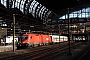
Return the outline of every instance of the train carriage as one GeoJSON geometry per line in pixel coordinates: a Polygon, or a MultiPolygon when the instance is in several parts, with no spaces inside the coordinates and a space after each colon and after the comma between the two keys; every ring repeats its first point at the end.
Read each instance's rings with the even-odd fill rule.
{"type": "Polygon", "coordinates": [[[52,42],[55,43],[63,42],[68,41],[68,37],[67,36],[63,36],[55,35],[50,35],[52,39],[52,42]]]}

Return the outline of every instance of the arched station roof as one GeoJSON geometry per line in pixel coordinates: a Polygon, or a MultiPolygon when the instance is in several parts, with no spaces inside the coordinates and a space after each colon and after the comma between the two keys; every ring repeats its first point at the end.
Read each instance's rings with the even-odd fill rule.
{"type": "Polygon", "coordinates": [[[11,23],[13,22],[13,14],[17,14],[15,15],[16,19],[17,26],[18,26],[22,29],[38,30],[42,30],[47,31],[45,30],[49,30],[51,29],[47,29],[47,28],[45,23],[49,20],[51,19],[52,20],[58,19],[59,17],[65,14],[66,14],[67,8],[73,8],[71,12],[75,11],[76,10],[81,10],[79,9],[84,8],[90,6],[90,1],[88,0],[59,0],[61,1],[57,0],[58,1],[52,0],[0,0],[1,4],[0,5],[0,11],[1,9],[0,14],[1,20],[5,21],[6,24],[10,27],[11,27],[11,23]],[[32,25],[36,26],[34,28],[30,28],[31,25],[32,27],[32,25]]]}
{"type": "Polygon", "coordinates": [[[78,10],[82,8],[84,8],[90,6],[90,1],[88,0],[36,0],[39,2],[43,5],[47,7],[47,8],[51,10],[58,15],[62,15],[60,14],[66,10],[68,9],[66,8],[73,8],[73,10],[78,10]]]}

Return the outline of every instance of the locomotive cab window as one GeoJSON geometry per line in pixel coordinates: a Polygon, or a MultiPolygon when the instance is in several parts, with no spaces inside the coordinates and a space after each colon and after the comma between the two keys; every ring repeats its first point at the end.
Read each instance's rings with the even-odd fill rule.
{"type": "Polygon", "coordinates": [[[30,39],[32,39],[32,36],[30,36],[30,39]]]}
{"type": "Polygon", "coordinates": [[[28,38],[28,36],[22,36],[22,40],[24,40],[28,38]]]}

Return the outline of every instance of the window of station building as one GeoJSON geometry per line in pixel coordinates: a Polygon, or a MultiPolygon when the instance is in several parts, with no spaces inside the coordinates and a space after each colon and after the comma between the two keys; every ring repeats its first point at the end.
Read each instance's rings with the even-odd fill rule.
{"type": "Polygon", "coordinates": [[[41,14],[42,14],[41,17],[41,19],[43,19],[43,15],[46,8],[47,7],[42,6],[44,7],[41,14]]]}
{"type": "Polygon", "coordinates": [[[15,1],[13,0],[12,1],[12,7],[10,8],[14,8],[15,1]]]}
{"type": "Polygon", "coordinates": [[[18,7],[16,8],[20,7],[18,6],[20,2],[18,2],[22,0],[12,0],[12,8],[18,7]]]}
{"type": "Polygon", "coordinates": [[[47,9],[45,7],[43,11],[42,18],[40,19],[44,20],[44,16],[47,9]]]}
{"type": "Polygon", "coordinates": [[[29,9],[29,13],[32,13],[33,3],[33,1],[32,1],[30,6],[29,9]]]}
{"type": "Polygon", "coordinates": [[[39,12],[39,17],[41,17],[42,13],[43,6],[42,6],[39,12]]]}
{"type": "Polygon", "coordinates": [[[53,20],[52,23],[57,23],[57,21],[55,20],[53,20]]]}
{"type": "Polygon", "coordinates": [[[30,11],[29,11],[31,14],[35,3],[37,2],[35,0],[31,3],[30,7],[30,11]]]}
{"type": "Polygon", "coordinates": [[[81,19],[82,18],[86,17],[86,13],[82,13],[81,15],[82,15],[81,19]]]}
{"type": "Polygon", "coordinates": [[[31,8],[29,8],[29,13],[31,13],[31,8]]]}
{"type": "Polygon", "coordinates": [[[3,24],[0,26],[7,26],[7,24],[3,24]]]}
{"type": "Polygon", "coordinates": [[[43,20],[45,20],[45,15],[48,9],[45,9],[43,13],[43,17],[42,15],[43,20]]]}
{"type": "Polygon", "coordinates": [[[83,16],[80,14],[76,17],[81,18],[83,16]]]}
{"type": "MultiPolygon", "coordinates": [[[[31,6],[27,7],[28,5],[27,3],[25,9],[29,8],[29,13],[31,13],[34,17],[38,18],[36,17],[42,17],[43,19],[42,15],[44,11],[46,8],[43,7],[45,6],[43,6],[39,3],[37,1],[33,0],[30,5],[31,6]],[[37,8],[37,9],[36,10],[36,8],[37,8]],[[35,17],[35,15],[36,15],[36,16],[35,17]]],[[[26,9],[26,14],[28,12],[26,9]]],[[[48,15],[49,15],[49,14],[48,13],[48,15]]],[[[44,14],[44,16],[45,16],[45,15],[44,14]]]]}
{"type": "Polygon", "coordinates": [[[38,13],[39,17],[40,17],[42,11],[42,7],[43,7],[42,5],[39,11],[39,15],[38,13]]]}
{"type": "Polygon", "coordinates": [[[84,8],[80,11],[85,12],[86,12],[86,9],[84,8]]]}
{"type": "Polygon", "coordinates": [[[23,12],[24,9],[24,5],[26,0],[22,0],[20,3],[20,9],[23,13],[24,11],[23,12]]]}
{"type": "Polygon", "coordinates": [[[19,10],[20,1],[22,0],[16,0],[15,4],[15,8],[16,6],[19,10]]]}
{"type": "Polygon", "coordinates": [[[89,6],[86,10],[86,12],[90,13],[90,8],[89,6]]]}
{"type": "Polygon", "coordinates": [[[38,6],[39,3],[37,1],[34,5],[32,13],[32,14],[35,18],[35,14],[36,10],[35,12],[37,6],[38,6]]]}
{"type": "Polygon", "coordinates": [[[47,17],[49,17],[50,13],[51,15],[51,10],[50,12],[49,10],[46,16],[47,17]]]}
{"type": "Polygon", "coordinates": [[[35,1],[34,3],[33,1],[32,10],[31,8],[32,14],[35,18],[35,12],[36,8],[39,3],[35,1]]]}
{"type": "Polygon", "coordinates": [[[12,8],[13,4],[13,1],[11,0],[9,0],[9,8],[12,8]]]}
{"type": "Polygon", "coordinates": [[[87,12],[86,15],[86,17],[89,17],[90,16],[87,12]]]}
{"type": "Polygon", "coordinates": [[[46,15],[49,10],[50,9],[46,9],[45,13],[44,14],[44,19],[45,21],[47,17],[46,16],[46,15]]]}
{"type": "Polygon", "coordinates": [[[59,18],[60,19],[65,19],[65,15],[59,18]]]}
{"type": "MultiPolygon", "coordinates": [[[[86,8],[84,8],[80,10],[73,12],[70,14],[69,13],[69,18],[74,18],[78,17],[79,18],[86,18],[90,17],[90,7],[86,8]]],[[[67,13],[66,15],[64,15],[58,19],[67,19],[68,17],[67,13]],[[65,16],[66,16],[66,17],[65,18],[65,16]]]]}
{"type": "Polygon", "coordinates": [[[77,14],[73,14],[72,17],[77,17],[77,14]]]}
{"type": "Polygon", "coordinates": [[[41,18],[45,9],[44,5],[41,10],[41,18]]]}
{"type": "Polygon", "coordinates": [[[88,13],[88,17],[90,20],[90,13],[88,13]]]}
{"type": "Polygon", "coordinates": [[[73,18],[74,14],[70,14],[70,18],[73,18]]]}
{"type": "Polygon", "coordinates": [[[40,17],[41,10],[40,12],[40,10],[42,6],[41,3],[38,8],[39,10],[38,11],[38,15],[37,13],[38,17],[40,17]]]}
{"type": "Polygon", "coordinates": [[[32,0],[28,0],[26,3],[25,10],[25,14],[28,14],[29,12],[29,10],[28,10],[30,6],[30,4],[34,1],[32,0]]]}
{"type": "Polygon", "coordinates": [[[1,2],[6,8],[7,6],[7,0],[1,0],[1,2]]]}
{"type": "Polygon", "coordinates": [[[38,13],[39,9],[36,9],[36,19],[38,17],[38,13]]]}
{"type": "Polygon", "coordinates": [[[39,17],[38,14],[40,9],[42,5],[40,4],[39,4],[36,10],[36,18],[39,17]]]}

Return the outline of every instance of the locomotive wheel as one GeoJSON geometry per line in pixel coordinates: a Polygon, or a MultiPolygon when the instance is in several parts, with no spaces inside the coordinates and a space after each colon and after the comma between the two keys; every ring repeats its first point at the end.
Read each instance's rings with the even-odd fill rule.
{"type": "Polygon", "coordinates": [[[30,46],[33,47],[34,47],[34,43],[33,45],[30,46]]]}
{"type": "Polygon", "coordinates": [[[40,46],[40,44],[37,45],[40,46]]]}
{"type": "Polygon", "coordinates": [[[27,47],[30,45],[27,43],[26,46],[27,47]]]}

